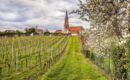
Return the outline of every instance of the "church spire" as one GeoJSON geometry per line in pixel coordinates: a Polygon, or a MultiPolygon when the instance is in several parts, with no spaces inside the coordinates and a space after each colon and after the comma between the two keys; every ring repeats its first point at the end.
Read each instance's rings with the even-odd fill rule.
{"type": "Polygon", "coordinates": [[[64,30],[65,33],[68,33],[69,31],[69,24],[68,13],[66,9],[65,19],[64,30]]]}
{"type": "Polygon", "coordinates": [[[66,9],[66,14],[65,19],[68,19],[68,13],[66,9]]]}

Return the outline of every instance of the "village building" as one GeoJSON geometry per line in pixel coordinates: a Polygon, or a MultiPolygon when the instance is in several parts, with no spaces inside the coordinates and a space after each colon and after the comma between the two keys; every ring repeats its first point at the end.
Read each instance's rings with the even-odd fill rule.
{"type": "Polygon", "coordinates": [[[64,31],[66,33],[70,33],[72,35],[76,35],[80,34],[80,33],[83,29],[83,27],[81,26],[69,26],[69,20],[67,10],[66,13],[65,18],[64,31]]]}
{"type": "Polygon", "coordinates": [[[64,27],[64,33],[68,33],[67,34],[70,32],[69,29],[69,23],[68,14],[66,10],[65,20],[64,27]]]}
{"type": "Polygon", "coordinates": [[[5,32],[14,33],[16,31],[14,30],[5,30],[5,32]]]}
{"type": "Polygon", "coordinates": [[[29,35],[33,36],[36,32],[38,35],[43,35],[45,31],[41,30],[43,29],[38,29],[38,28],[37,24],[35,28],[34,27],[27,29],[32,31],[33,30],[35,31],[29,35]]]}
{"type": "Polygon", "coordinates": [[[69,30],[71,34],[72,35],[76,35],[80,34],[80,33],[83,29],[83,27],[81,26],[71,26],[70,28],[69,26],[69,30]]]}
{"type": "Polygon", "coordinates": [[[41,35],[45,32],[41,29],[38,29],[38,26],[36,26],[35,32],[39,34],[40,35],[41,35]]]}
{"type": "Polygon", "coordinates": [[[55,33],[62,33],[62,30],[56,30],[55,33]]]}
{"type": "Polygon", "coordinates": [[[59,33],[61,32],[65,34],[69,34],[70,33],[72,35],[79,35],[81,32],[82,31],[85,29],[81,26],[69,26],[69,21],[68,12],[66,11],[65,18],[64,22],[65,20],[64,25],[64,30],[63,31],[61,30],[57,30],[54,32],[59,33]]]}

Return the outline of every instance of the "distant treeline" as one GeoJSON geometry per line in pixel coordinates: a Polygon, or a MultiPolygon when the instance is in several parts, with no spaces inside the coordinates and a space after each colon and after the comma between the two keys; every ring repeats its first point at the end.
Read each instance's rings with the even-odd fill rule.
{"type": "MultiPolygon", "coordinates": [[[[14,32],[0,32],[0,37],[4,37],[5,36],[9,37],[20,36],[30,36],[33,32],[33,35],[40,35],[34,31],[28,31],[24,32],[16,31],[14,32]]],[[[45,32],[41,35],[46,35],[47,36],[52,35],[57,36],[62,35],[66,35],[66,34],[62,33],[52,33],[48,31],[46,32],[45,32]]],[[[67,36],[68,35],[69,35],[68,33],[67,36]]]]}
{"type": "Polygon", "coordinates": [[[25,33],[21,32],[16,32],[18,31],[14,32],[0,32],[0,37],[5,36],[12,37],[16,35],[18,36],[25,35],[25,33]]]}

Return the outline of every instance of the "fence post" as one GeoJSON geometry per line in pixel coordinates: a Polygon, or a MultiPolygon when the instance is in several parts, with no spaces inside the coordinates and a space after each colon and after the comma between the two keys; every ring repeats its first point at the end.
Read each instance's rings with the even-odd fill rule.
{"type": "Polygon", "coordinates": [[[57,49],[57,56],[58,54],[58,47],[57,49]]]}
{"type": "Polygon", "coordinates": [[[44,63],[44,71],[43,71],[45,74],[46,70],[46,63],[44,63]]]}
{"type": "Polygon", "coordinates": [[[21,66],[23,72],[23,61],[21,61],[21,66]]]}
{"type": "Polygon", "coordinates": [[[18,51],[17,49],[16,56],[16,64],[15,62],[16,71],[17,73],[17,66],[18,62],[17,64],[18,58],[18,51]]]}
{"type": "Polygon", "coordinates": [[[60,58],[61,56],[62,52],[61,48],[62,49],[60,46],[60,58]]]}
{"type": "Polygon", "coordinates": [[[10,67],[11,67],[9,63],[8,65],[8,76],[10,76],[10,67]]]}
{"type": "Polygon", "coordinates": [[[52,47],[51,49],[51,60],[52,58],[52,47]]]}
{"type": "Polygon", "coordinates": [[[0,67],[0,80],[2,80],[2,67],[0,67]]]}
{"type": "Polygon", "coordinates": [[[112,76],[111,65],[111,55],[109,53],[109,73],[112,80],[112,76]]]}
{"type": "Polygon", "coordinates": [[[51,61],[51,60],[47,61],[49,62],[49,67],[50,69],[51,61]]]}
{"type": "Polygon", "coordinates": [[[12,42],[12,47],[11,58],[11,63],[12,65],[13,58],[13,54],[14,50],[13,52],[13,46],[14,42],[12,42]]]}
{"type": "Polygon", "coordinates": [[[41,54],[40,53],[42,52],[39,52],[39,55],[40,67],[42,70],[41,58],[41,54]]]}
{"type": "Polygon", "coordinates": [[[27,55],[26,53],[26,55],[26,68],[28,64],[27,55]]]}
{"type": "Polygon", "coordinates": [[[48,60],[46,63],[46,71],[48,71],[48,60]]]}
{"type": "Polygon", "coordinates": [[[30,56],[30,67],[32,64],[32,49],[31,47],[30,56]]]}

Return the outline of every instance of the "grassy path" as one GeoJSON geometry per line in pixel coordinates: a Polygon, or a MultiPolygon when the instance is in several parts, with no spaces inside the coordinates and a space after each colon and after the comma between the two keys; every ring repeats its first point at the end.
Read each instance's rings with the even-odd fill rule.
{"type": "Polygon", "coordinates": [[[69,43],[67,47],[67,51],[66,49],[67,54],[65,54],[64,58],[55,66],[45,75],[44,75],[42,80],[108,80],[100,74],[99,74],[97,70],[96,72],[96,68],[95,70],[91,65],[86,62],[82,54],[81,53],[82,48],[79,40],[78,37],[71,37],[69,43]]]}

